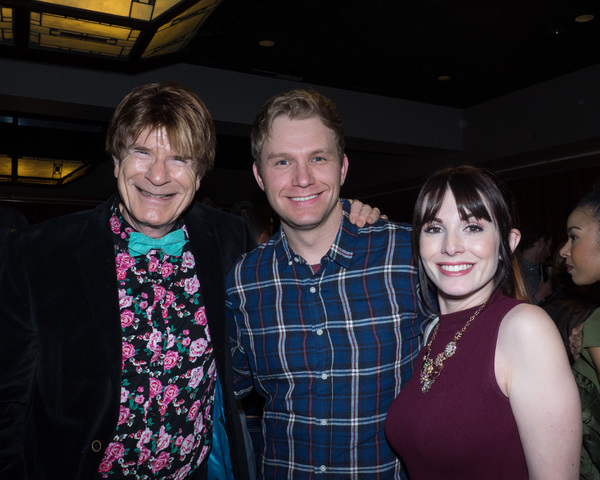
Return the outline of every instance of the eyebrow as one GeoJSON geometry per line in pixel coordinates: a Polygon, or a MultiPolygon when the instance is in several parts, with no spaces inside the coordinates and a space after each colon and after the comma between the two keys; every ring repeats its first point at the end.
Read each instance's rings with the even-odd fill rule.
{"type": "MultiPolygon", "coordinates": [[[[267,161],[268,159],[279,158],[286,158],[295,156],[291,154],[286,152],[274,152],[276,153],[272,153],[267,156],[267,161]]],[[[336,152],[335,150],[329,149],[316,149],[318,150],[311,151],[308,155],[311,157],[320,154],[335,154],[336,152]]]]}
{"type": "Polygon", "coordinates": [[[576,226],[572,226],[567,228],[567,233],[569,233],[573,230],[583,230],[580,227],[576,226]]]}
{"type": "MultiPolygon", "coordinates": [[[[482,218],[478,218],[472,214],[469,213],[467,217],[463,219],[461,216],[461,221],[467,221],[465,222],[473,221],[477,221],[482,220],[482,218]]],[[[428,220],[424,221],[425,223],[428,222],[434,222],[443,223],[443,222],[438,216],[431,218],[428,220]]],[[[460,217],[460,211],[458,211],[459,215],[460,217]]],[[[492,223],[494,222],[489,222],[492,223]]]]}
{"type": "MultiPolygon", "coordinates": [[[[126,148],[126,153],[131,153],[136,150],[140,150],[148,152],[155,152],[155,149],[136,143],[135,143],[126,148]]],[[[177,153],[176,151],[172,149],[171,154],[166,157],[171,158],[177,158],[185,160],[195,160],[194,155],[186,155],[177,153]]]]}

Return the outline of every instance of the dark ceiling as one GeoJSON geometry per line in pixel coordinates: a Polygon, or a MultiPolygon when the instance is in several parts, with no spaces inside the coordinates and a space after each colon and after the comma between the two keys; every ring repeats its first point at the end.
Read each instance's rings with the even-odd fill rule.
{"type": "Polygon", "coordinates": [[[584,0],[375,0],[361,1],[323,0],[292,1],[272,0],[240,1],[224,0],[190,46],[190,61],[248,72],[295,79],[305,82],[430,103],[464,108],[600,62],[600,2],[584,0]],[[574,18],[583,14],[595,14],[595,20],[587,23],[577,23],[574,18]],[[269,48],[259,47],[258,42],[265,39],[275,41],[275,46],[269,48]],[[450,81],[437,80],[442,75],[451,76],[450,81]]]}
{"type": "Polygon", "coordinates": [[[0,56],[126,71],[142,71],[169,63],[183,62],[399,98],[455,107],[465,108],[600,62],[600,2],[587,0],[376,0],[360,1],[324,0],[223,0],[204,24],[195,38],[178,54],[158,60],[109,61],[72,54],[32,51],[27,46],[25,29],[31,1],[26,0],[1,2],[15,7],[17,48],[0,47],[0,56]],[[595,20],[579,24],[574,18],[583,14],[595,15],[595,20]],[[265,39],[274,42],[274,46],[264,47],[258,44],[265,39]],[[449,76],[448,81],[437,80],[441,76],[449,76]]]}

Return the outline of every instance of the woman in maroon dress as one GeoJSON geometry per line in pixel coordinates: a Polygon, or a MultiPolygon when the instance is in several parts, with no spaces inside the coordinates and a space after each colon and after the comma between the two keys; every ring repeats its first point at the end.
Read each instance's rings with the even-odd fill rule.
{"type": "Polygon", "coordinates": [[[515,273],[513,251],[521,239],[507,187],[490,171],[464,166],[438,171],[427,180],[417,199],[413,224],[413,246],[425,303],[439,310],[439,318],[418,358],[415,373],[394,402],[388,414],[385,427],[388,440],[404,462],[411,480],[450,479],[558,479],[578,479],[581,441],[581,416],[578,393],[561,338],[553,322],[542,309],[515,299],[524,297],[515,273]]]}

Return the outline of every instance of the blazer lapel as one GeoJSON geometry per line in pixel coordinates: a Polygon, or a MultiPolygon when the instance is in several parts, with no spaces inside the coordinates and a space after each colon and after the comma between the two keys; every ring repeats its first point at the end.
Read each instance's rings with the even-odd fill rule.
{"type": "Polygon", "coordinates": [[[192,208],[185,220],[196,264],[196,269],[206,310],[207,320],[219,371],[223,372],[223,355],[229,351],[226,347],[228,343],[227,332],[225,322],[225,275],[220,252],[221,252],[214,226],[205,218],[200,209],[192,208]]]}

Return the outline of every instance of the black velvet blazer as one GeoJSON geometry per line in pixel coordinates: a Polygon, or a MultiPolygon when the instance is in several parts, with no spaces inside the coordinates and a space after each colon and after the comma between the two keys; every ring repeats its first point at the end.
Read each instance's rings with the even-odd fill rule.
{"type": "MultiPolygon", "coordinates": [[[[110,200],[93,210],[57,218],[10,234],[0,254],[0,478],[14,480],[82,480],[94,478],[105,448],[114,430],[119,414],[121,362],[121,330],[113,245],[109,224],[110,200]]],[[[225,317],[225,275],[240,255],[254,246],[250,231],[242,219],[196,203],[184,216],[195,258],[218,370],[224,393],[232,460],[237,480],[247,479],[246,457],[239,417],[232,389],[231,361],[225,317]]]]}

